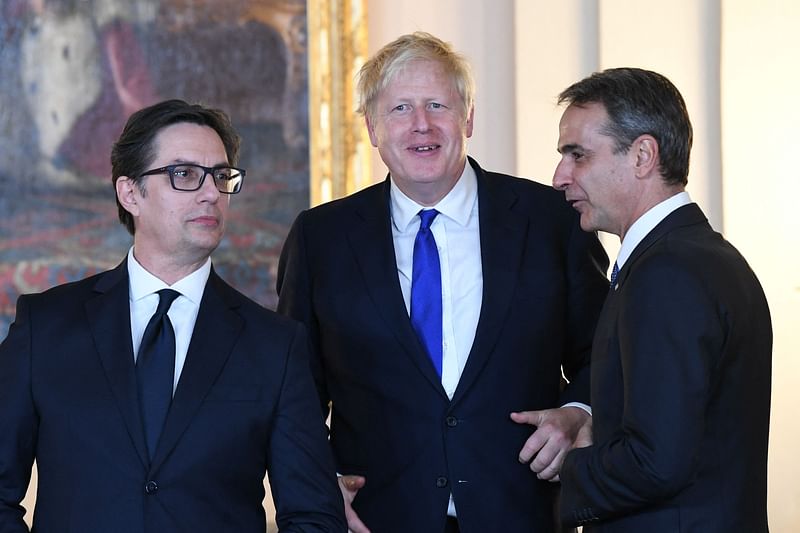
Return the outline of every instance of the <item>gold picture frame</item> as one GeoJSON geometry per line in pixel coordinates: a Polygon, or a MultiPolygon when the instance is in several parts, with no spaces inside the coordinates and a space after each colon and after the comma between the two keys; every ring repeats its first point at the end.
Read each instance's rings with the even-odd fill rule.
{"type": "Polygon", "coordinates": [[[314,206],[351,193],[369,184],[371,179],[369,140],[362,118],[356,113],[357,101],[355,78],[367,55],[366,0],[308,0],[307,7],[309,79],[310,189],[310,204],[314,206]]]}

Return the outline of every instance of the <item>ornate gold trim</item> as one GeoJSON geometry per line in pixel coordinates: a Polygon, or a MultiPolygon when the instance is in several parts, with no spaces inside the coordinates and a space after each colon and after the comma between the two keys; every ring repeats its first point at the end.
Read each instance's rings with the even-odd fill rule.
{"type": "Polygon", "coordinates": [[[344,196],[370,183],[370,146],[363,120],[356,114],[357,100],[354,77],[367,55],[366,0],[307,0],[309,76],[310,182],[311,206],[344,196]]]}

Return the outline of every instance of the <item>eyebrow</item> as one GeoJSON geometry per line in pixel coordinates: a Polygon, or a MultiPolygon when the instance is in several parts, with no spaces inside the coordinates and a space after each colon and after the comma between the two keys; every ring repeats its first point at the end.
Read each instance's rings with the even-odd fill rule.
{"type": "MultiPolygon", "coordinates": [[[[177,158],[172,160],[174,161],[169,165],[190,165],[203,166],[193,160],[189,160],[180,158],[177,158]]],[[[227,167],[232,165],[229,162],[225,161],[213,165],[209,168],[227,167]]]]}
{"type": "Polygon", "coordinates": [[[557,148],[558,153],[564,153],[573,152],[577,150],[584,151],[588,151],[583,147],[576,143],[566,144],[561,146],[557,148]]]}

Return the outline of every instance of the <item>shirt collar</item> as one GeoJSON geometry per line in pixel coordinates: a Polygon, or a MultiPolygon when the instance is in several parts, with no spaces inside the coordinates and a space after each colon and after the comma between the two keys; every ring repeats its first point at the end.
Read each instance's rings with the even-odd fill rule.
{"type": "Polygon", "coordinates": [[[132,246],[128,253],[129,294],[131,301],[137,301],[164,288],[170,288],[175,290],[195,304],[199,306],[210,273],[211,265],[210,256],[200,268],[170,286],[149,272],[135,259],[132,246]]]}
{"type": "MultiPolygon", "coordinates": [[[[451,190],[433,207],[443,215],[463,226],[467,225],[477,198],[477,175],[468,161],[461,175],[451,190]]],[[[392,221],[396,229],[401,232],[405,232],[419,212],[425,208],[404,194],[390,177],[390,196],[392,221]]]]}
{"type": "Polygon", "coordinates": [[[683,191],[663,201],[648,210],[631,225],[622,242],[616,262],[619,269],[623,268],[622,267],[638,244],[663,220],[674,211],[683,206],[692,203],[688,193],[683,191]]]}

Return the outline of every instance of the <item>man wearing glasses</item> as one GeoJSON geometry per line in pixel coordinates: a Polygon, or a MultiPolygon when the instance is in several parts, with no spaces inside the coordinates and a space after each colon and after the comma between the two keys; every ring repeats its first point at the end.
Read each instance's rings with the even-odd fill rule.
{"type": "Polygon", "coordinates": [[[240,192],[246,171],[236,168],[240,139],[223,112],[171,99],[133,113],[111,154],[112,174],[121,221],[134,237],[126,259],[113,270],[38,294],[19,297],[16,318],[0,351],[0,531],[27,531],[20,503],[26,492],[35,458],[40,479],[33,525],[37,532],[262,532],[266,530],[263,478],[269,472],[280,531],[346,531],[342,505],[322,417],[308,369],[306,336],[302,326],[262,308],[233,289],[212,270],[210,256],[222,238],[231,195],[240,192]]]}

